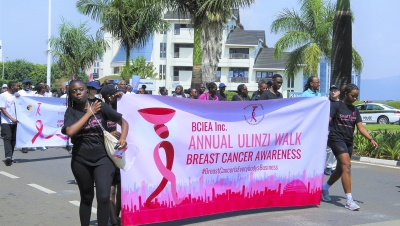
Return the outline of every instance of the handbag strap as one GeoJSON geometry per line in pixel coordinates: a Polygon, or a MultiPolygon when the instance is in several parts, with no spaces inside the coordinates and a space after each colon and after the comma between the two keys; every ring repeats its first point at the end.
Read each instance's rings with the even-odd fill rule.
{"type": "Polygon", "coordinates": [[[100,126],[103,132],[106,130],[104,128],[101,124],[101,122],[100,124],[97,118],[93,112],[91,106],[92,108],[93,103],[91,103],[90,108],[90,112],[91,110],[92,114],[95,118],[97,122],[100,126]]]}

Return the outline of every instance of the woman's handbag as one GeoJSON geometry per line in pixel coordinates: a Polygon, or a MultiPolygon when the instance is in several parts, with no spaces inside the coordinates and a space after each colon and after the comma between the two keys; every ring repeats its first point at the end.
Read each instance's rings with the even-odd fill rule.
{"type": "Polygon", "coordinates": [[[118,140],[112,135],[107,131],[106,131],[93,112],[91,108],[90,109],[91,111],[96,120],[100,126],[103,132],[104,138],[104,143],[106,151],[108,155],[111,159],[117,168],[124,169],[126,163],[124,151],[125,153],[126,149],[127,148],[121,149],[117,149],[119,146],[118,140]]]}

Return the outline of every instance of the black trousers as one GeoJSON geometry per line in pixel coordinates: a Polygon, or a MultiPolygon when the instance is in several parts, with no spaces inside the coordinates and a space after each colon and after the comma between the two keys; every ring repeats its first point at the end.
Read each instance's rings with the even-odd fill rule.
{"type": "Polygon", "coordinates": [[[13,155],[16,142],[16,131],[17,125],[15,124],[1,124],[1,135],[3,138],[5,154],[6,159],[8,157],[12,158],[13,155]]]}
{"type": "Polygon", "coordinates": [[[75,178],[79,188],[81,199],[79,211],[81,226],[88,226],[90,222],[92,203],[95,195],[94,190],[94,182],[96,185],[97,213],[98,226],[107,226],[110,213],[109,214],[110,206],[110,195],[111,187],[114,175],[115,166],[112,164],[107,164],[96,166],[91,166],[85,165],[73,159],[71,161],[71,166],[72,172],[75,178]]]}

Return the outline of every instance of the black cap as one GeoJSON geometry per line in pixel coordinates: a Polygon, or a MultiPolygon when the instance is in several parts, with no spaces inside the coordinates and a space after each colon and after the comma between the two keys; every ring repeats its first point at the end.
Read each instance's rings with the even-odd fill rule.
{"type": "Polygon", "coordinates": [[[114,86],[110,85],[105,85],[101,90],[100,92],[103,97],[110,96],[118,92],[119,91],[115,89],[114,86]]]}
{"type": "Polygon", "coordinates": [[[329,90],[334,89],[338,89],[339,91],[339,88],[334,84],[332,85],[331,86],[329,90]]]}

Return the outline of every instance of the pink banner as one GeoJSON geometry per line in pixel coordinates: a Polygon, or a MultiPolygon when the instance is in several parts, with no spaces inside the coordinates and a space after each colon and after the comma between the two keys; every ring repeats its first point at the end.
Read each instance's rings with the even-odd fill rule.
{"type": "Polygon", "coordinates": [[[258,208],[315,205],[320,204],[320,191],[322,186],[326,144],[328,132],[329,102],[327,98],[299,98],[263,101],[216,102],[146,95],[126,95],[118,103],[118,108],[130,125],[127,141],[139,148],[139,153],[130,170],[121,172],[122,180],[122,219],[123,225],[147,224],[233,211],[258,208]]]}

